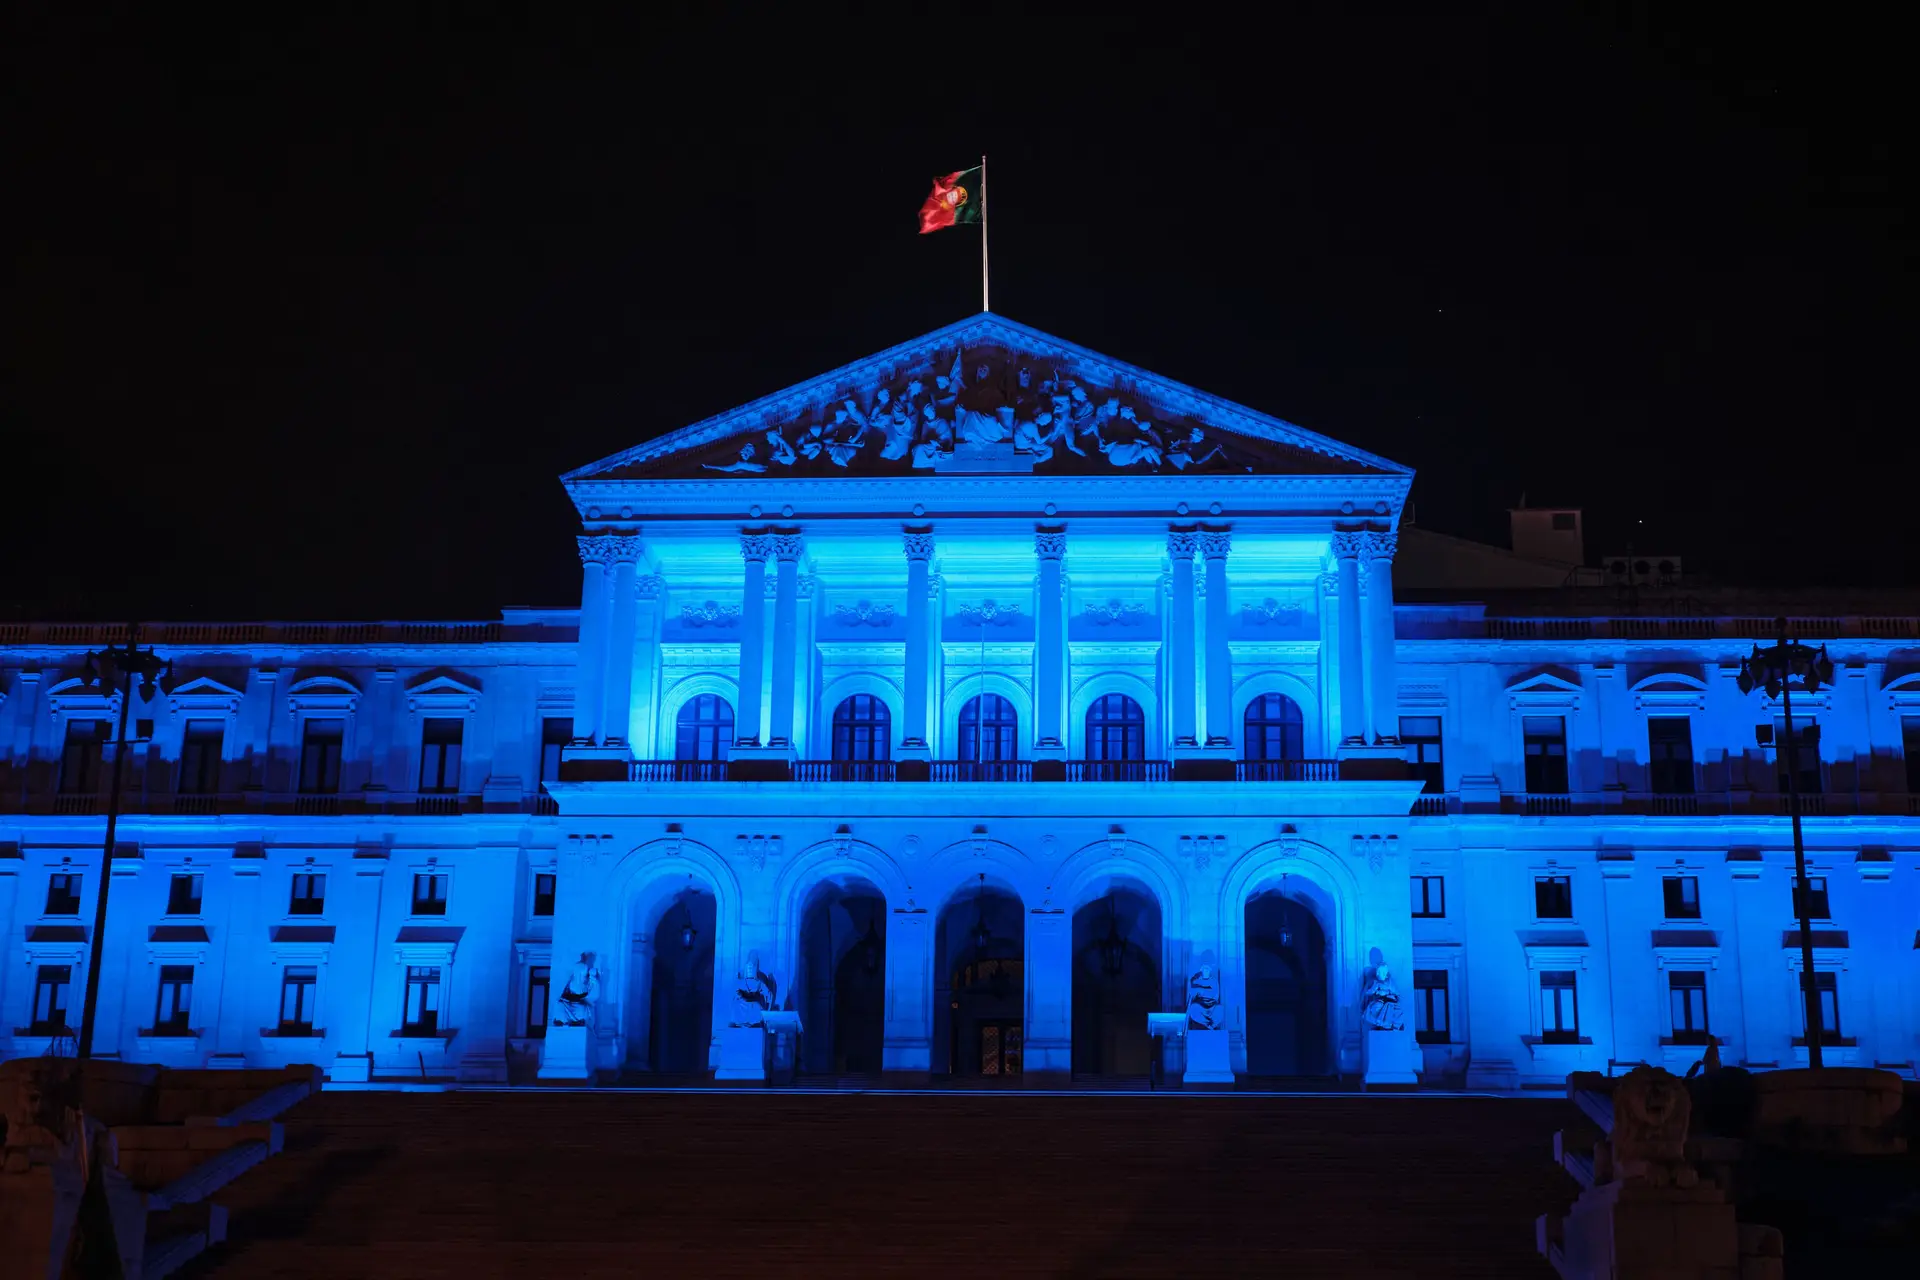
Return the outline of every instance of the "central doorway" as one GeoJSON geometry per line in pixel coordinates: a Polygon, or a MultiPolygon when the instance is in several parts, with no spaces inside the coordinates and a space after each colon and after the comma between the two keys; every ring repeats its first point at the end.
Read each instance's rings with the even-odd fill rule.
{"type": "Polygon", "coordinates": [[[935,1007],[947,1016],[935,1018],[933,1062],[955,1079],[1005,1082],[1023,1076],[1026,984],[1024,965],[1024,909],[1019,899],[1006,890],[988,885],[982,873],[969,891],[963,889],[943,909],[936,933],[935,1007]]]}
{"type": "Polygon", "coordinates": [[[803,916],[798,979],[802,1016],[800,1070],[810,1076],[877,1075],[882,1071],[886,972],[886,904],[878,889],[864,880],[824,881],[811,893],[803,916]]]}
{"type": "Polygon", "coordinates": [[[1245,993],[1247,1074],[1256,1077],[1323,1077],[1333,1075],[1328,1029],[1327,939],[1319,920],[1309,904],[1277,888],[1249,898],[1245,911],[1245,993]]]}
{"type": "Polygon", "coordinates": [[[706,1079],[713,1036],[714,943],[716,908],[715,898],[703,889],[690,887],[678,893],[664,909],[652,934],[654,942],[651,964],[645,1068],[657,1076],[706,1079]]]}

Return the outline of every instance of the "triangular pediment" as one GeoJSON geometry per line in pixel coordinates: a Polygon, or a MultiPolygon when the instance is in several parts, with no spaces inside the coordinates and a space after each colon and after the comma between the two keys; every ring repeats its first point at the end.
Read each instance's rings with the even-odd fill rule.
{"type": "Polygon", "coordinates": [[[1408,467],[992,314],[982,314],[627,450],[563,476],[567,482],[587,480],[915,474],[1330,474],[1410,476],[1408,467]]]}

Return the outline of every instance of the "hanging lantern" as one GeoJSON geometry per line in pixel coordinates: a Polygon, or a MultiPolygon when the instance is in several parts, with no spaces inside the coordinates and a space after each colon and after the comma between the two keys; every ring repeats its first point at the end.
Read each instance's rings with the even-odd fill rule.
{"type": "Polygon", "coordinates": [[[681,931],[681,943],[684,950],[690,951],[694,949],[697,932],[689,920],[683,927],[681,931]]]}
{"type": "Polygon", "coordinates": [[[1292,933],[1290,925],[1290,900],[1286,892],[1286,885],[1287,877],[1283,875],[1281,915],[1279,938],[1282,947],[1290,946],[1292,941],[1292,933]]]}
{"type": "Polygon", "coordinates": [[[976,894],[976,924],[970,934],[977,957],[983,959],[987,956],[990,945],[993,939],[984,919],[984,873],[979,873],[980,884],[976,894]]]}
{"type": "Polygon", "coordinates": [[[1111,895],[1109,901],[1109,928],[1106,937],[1098,943],[1102,970],[1108,978],[1117,978],[1121,975],[1124,966],[1126,943],[1124,938],[1117,929],[1117,920],[1111,895]]]}

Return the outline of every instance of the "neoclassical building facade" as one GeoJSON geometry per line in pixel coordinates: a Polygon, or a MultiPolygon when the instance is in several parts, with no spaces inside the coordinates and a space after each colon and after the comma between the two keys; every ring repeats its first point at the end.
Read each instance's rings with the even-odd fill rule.
{"type": "Polygon", "coordinates": [[[1672,564],[1585,571],[1577,512],[1516,512],[1512,551],[1429,534],[1406,519],[1412,473],[1400,465],[994,316],[979,316],[564,476],[582,523],[578,606],[505,610],[498,622],[164,624],[143,634],[172,667],[150,692],[87,683],[85,660],[121,627],[0,623],[0,1054],[43,1053],[79,1025],[93,947],[120,698],[132,697],[99,976],[94,1052],[183,1066],[322,1062],[335,1081],[592,1079],[686,1083],[743,1076],[728,1031],[782,1014],[760,1065],[768,1079],[1062,1083],[1182,1074],[1183,1042],[1150,1038],[1147,1023],[1208,991],[1235,1079],[1517,1088],[1641,1061],[1683,1069],[1715,1041],[1724,1060],[1762,1068],[1806,1061],[1798,906],[1808,907],[1827,1060],[1913,1071],[1920,1045],[1920,610],[1892,598],[1759,600],[1676,589],[1672,564]],[[1737,662],[1785,616],[1793,636],[1829,646],[1836,678],[1793,710],[1737,686],[1737,662]],[[1798,905],[1778,741],[1797,732],[1811,895],[1798,905]],[[551,1051],[568,986],[587,988],[582,1047],[551,1051]]]}

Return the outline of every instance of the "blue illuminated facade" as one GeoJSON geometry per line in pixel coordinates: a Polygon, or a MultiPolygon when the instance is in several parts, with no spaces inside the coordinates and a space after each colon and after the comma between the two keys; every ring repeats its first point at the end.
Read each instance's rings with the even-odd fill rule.
{"type": "MultiPolygon", "coordinates": [[[[1190,975],[1208,965],[1236,1076],[1519,1087],[1640,1061],[1684,1070],[1713,1038],[1727,1063],[1804,1064],[1791,842],[1778,765],[1755,731],[1788,732],[1765,695],[1738,692],[1736,663],[1786,615],[1796,636],[1830,646],[1834,685],[1794,705],[1803,743],[1815,961],[1830,1041],[1825,1060],[1913,1072],[1920,1053],[1920,609],[1868,595],[1753,600],[1675,585],[1677,564],[1585,570],[1577,512],[1516,512],[1514,550],[1460,542],[1412,525],[1407,468],[994,316],[979,316],[563,477],[582,522],[579,603],[472,623],[165,625],[146,635],[174,665],[157,695],[134,704],[95,1052],[183,1066],[322,1062],[335,1080],[709,1079],[750,1002],[798,1015],[797,1075],[923,1080],[1145,1076],[1156,1063],[1146,1015],[1187,1009],[1190,975]],[[581,1062],[546,1054],[561,989],[582,953],[594,954],[598,985],[581,1062]],[[1376,1027],[1365,994],[1383,964],[1400,1012],[1376,1027]]],[[[99,878],[115,698],[81,684],[81,660],[119,628],[0,623],[0,1056],[38,1052],[78,1018],[99,878]]]]}

